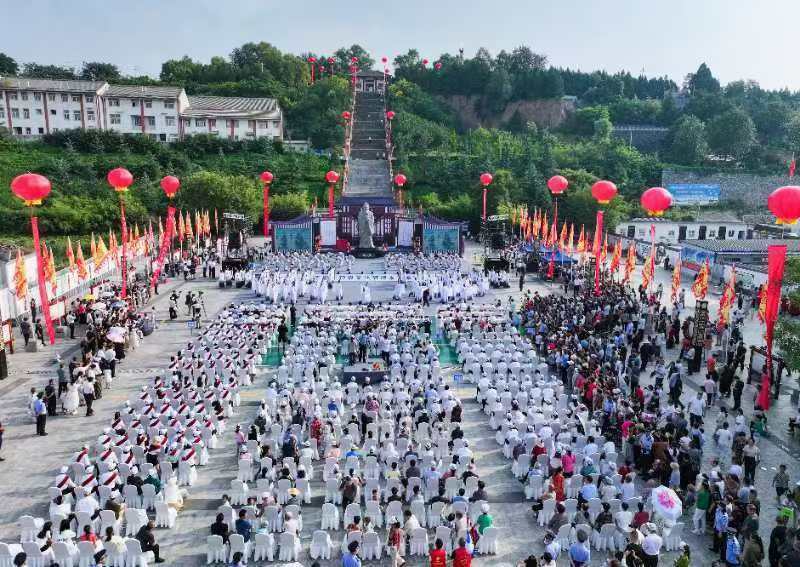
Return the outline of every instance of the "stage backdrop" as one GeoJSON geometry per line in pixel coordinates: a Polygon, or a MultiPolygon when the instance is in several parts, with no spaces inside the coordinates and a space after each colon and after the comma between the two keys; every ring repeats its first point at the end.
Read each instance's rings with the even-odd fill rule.
{"type": "Polygon", "coordinates": [[[423,230],[423,251],[427,253],[430,252],[450,252],[459,253],[459,228],[431,226],[426,224],[423,230]]]}
{"type": "Polygon", "coordinates": [[[310,225],[307,227],[273,227],[276,251],[312,251],[312,229],[310,225]]]}
{"type": "Polygon", "coordinates": [[[336,246],[336,219],[328,220],[322,219],[320,222],[320,226],[321,246],[336,246]]]}
{"type": "Polygon", "coordinates": [[[411,247],[413,244],[414,220],[400,220],[398,224],[398,238],[397,245],[403,247],[411,247]]]}

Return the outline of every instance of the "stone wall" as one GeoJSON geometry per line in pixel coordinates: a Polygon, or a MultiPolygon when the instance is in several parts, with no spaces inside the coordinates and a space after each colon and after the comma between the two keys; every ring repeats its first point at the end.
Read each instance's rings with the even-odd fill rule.
{"type": "Polygon", "coordinates": [[[796,180],[791,179],[786,175],[778,175],[766,176],[744,173],[713,173],[705,174],[693,172],[664,169],[662,173],[662,186],[667,187],[672,183],[709,184],[718,184],[720,188],[722,201],[731,200],[737,200],[756,207],[762,210],[766,208],[766,203],[768,195],[777,188],[786,185],[796,184],[796,180]]]}
{"type": "Polygon", "coordinates": [[[470,129],[481,127],[499,127],[509,122],[518,110],[526,122],[532,121],[536,123],[538,127],[552,129],[557,127],[563,123],[575,109],[574,101],[566,99],[553,99],[519,100],[510,102],[501,113],[483,117],[480,112],[481,96],[455,95],[441,98],[455,110],[461,122],[463,127],[470,129]]]}

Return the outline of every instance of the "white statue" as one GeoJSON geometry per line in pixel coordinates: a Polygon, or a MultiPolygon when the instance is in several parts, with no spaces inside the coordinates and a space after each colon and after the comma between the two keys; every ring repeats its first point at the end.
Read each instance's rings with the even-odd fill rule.
{"type": "Polygon", "coordinates": [[[373,237],[375,226],[375,221],[373,212],[370,209],[369,204],[365,201],[358,215],[359,243],[359,248],[370,249],[374,248],[373,237]]]}

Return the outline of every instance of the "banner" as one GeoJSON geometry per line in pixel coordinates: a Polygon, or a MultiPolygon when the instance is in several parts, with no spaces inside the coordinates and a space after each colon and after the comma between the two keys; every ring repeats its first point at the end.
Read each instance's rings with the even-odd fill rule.
{"type": "Polygon", "coordinates": [[[399,280],[399,274],[395,273],[376,274],[362,273],[355,274],[337,274],[335,280],[339,282],[395,282],[399,280]]]}
{"type": "MultiPolygon", "coordinates": [[[[38,226],[38,218],[32,215],[31,220],[33,239],[33,243],[35,251],[37,263],[37,273],[38,287],[40,298],[40,303],[45,322],[45,326],[48,334],[49,342],[52,346],[55,342],[55,331],[51,316],[45,282],[45,270],[41,250],[41,245],[38,226]]],[[[35,317],[35,313],[32,313],[32,317],[35,317]]]]}
{"type": "Polygon", "coordinates": [[[459,252],[459,240],[460,230],[458,227],[452,228],[433,228],[426,225],[423,230],[423,250],[425,253],[436,252],[459,252]]]}
{"type": "Polygon", "coordinates": [[[312,229],[309,222],[307,226],[295,227],[283,226],[274,223],[272,226],[273,236],[273,240],[276,252],[287,251],[312,251],[312,229]]]}
{"type": "Polygon", "coordinates": [[[766,293],[766,308],[765,313],[767,360],[768,371],[762,380],[761,388],[756,403],[764,410],[768,410],[770,403],[770,389],[773,370],[772,365],[772,359],[774,332],[774,328],[777,321],[780,301],[782,282],[784,272],[787,249],[786,245],[770,245],[768,249],[768,279],[766,293]]]}
{"type": "Polygon", "coordinates": [[[175,214],[176,210],[172,205],[168,206],[165,232],[161,236],[161,241],[157,258],[151,281],[151,286],[155,286],[161,272],[171,242],[175,224],[175,214]]]}
{"type": "Polygon", "coordinates": [[[600,296],[600,264],[598,256],[599,256],[600,242],[600,235],[603,229],[603,211],[599,210],[597,213],[595,235],[593,247],[593,253],[596,259],[595,264],[595,295],[600,296]]]}

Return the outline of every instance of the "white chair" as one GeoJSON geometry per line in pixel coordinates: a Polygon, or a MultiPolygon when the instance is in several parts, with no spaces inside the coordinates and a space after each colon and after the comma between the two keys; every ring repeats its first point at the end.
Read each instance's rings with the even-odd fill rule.
{"type": "Polygon", "coordinates": [[[478,541],[476,552],[480,554],[496,554],[498,545],[497,543],[499,531],[497,527],[491,526],[486,528],[478,541]]]}
{"type": "MultiPolygon", "coordinates": [[[[54,559],[56,563],[63,567],[74,567],[74,561],[77,556],[70,553],[70,550],[66,543],[60,541],[53,544],[54,559]]],[[[0,558],[0,565],[4,565],[1,556],[0,558]]]]}
{"type": "Polygon", "coordinates": [[[382,548],[380,540],[377,533],[373,532],[365,533],[363,537],[362,548],[362,553],[365,560],[381,560],[382,548]]]}
{"type": "Polygon", "coordinates": [[[118,520],[115,513],[111,510],[101,510],[99,518],[100,518],[100,533],[105,535],[105,532],[108,527],[113,527],[115,535],[119,535],[120,531],[120,520],[118,520]]]}
{"type": "Polygon", "coordinates": [[[77,543],[79,567],[92,567],[95,565],[95,561],[94,557],[96,550],[93,544],[87,541],[80,541],[77,543]]]}
{"type": "Polygon", "coordinates": [[[611,523],[606,523],[601,526],[600,530],[593,533],[594,539],[594,547],[599,551],[615,551],[616,547],[616,525],[611,523]]]}
{"type": "Polygon", "coordinates": [[[528,483],[525,487],[525,495],[527,499],[538,499],[542,497],[544,491],[543,486],[543,477],[536,475],[530,477],[528,483]]]}
{"type": "Polygon", "coordinates": [[[381,528],[384,524],[384,520],[383,513],[378,502],[372,500],[368,500],[365,505],[365,517],[369,517],[372,521],[374,526],[377,528],[381,528]]]}
{"type": "Polygon", "coordinates": [[[46,557],[40,549],[37,543],[28,541],[22,543],[23,550],[27,556],[27,561],[25,565],[28,567],[45,567],[49,562],[49,558],[46,557]]]}
{"type": "Polygon", "coordinates": [[[126,553],[128,560],[128,567],[148,567],[148,560],[154,560],[154,556],[152,552],[144,552],[139,541],[135,539],[129,539],[125,541],[126,549],[126,553]]]}
{"type": "Polygon", "coordinates": [[[274,560],[275,548],[275,540],[273,534],[269,533],[258,533],[255,536],[254,544],[253,561],[263,561],[265,560],[271,562],[274,560]]]}
{"type": "Polygon", "coordinates": [[[334,477],[330,477],[325,482],[325,502],[331,502],[338,505],[342,502],[341,496],[341,492],[339,490],[339,485],[338,480],[334,477]]]}
{"type": "Polygon", "coordinates": [[[428,546],[429,548],[427,531],[423,528],[417,528],[411,531],[410,550],[410,555],[415,556],[428,556],[428,546]]]}
{"type": "Polygon", "coordinates": [[[556,538],[560,545],[563,550],[568,549],[570,545],[572,528],[571,524],[568,523],[561,526],[558,531],[556,538]]]}
{"type": "Polygon", "coordinates": [[[549,499],[543,501],[541,510],[538,515],[538,525],[541,527],[545,526],[553,517],[555,513],[556,501],[555,499],[549,499]]]}
{"type": "Polygon", "coordinates": [[[312,499],[312,495],[310,483],[308,478],[301,478],[296,480],[295,484],[295,488],[300,492],[300,496],[304,504],[310,504],[312,499]]]}
{"type": "Polygon", "coordinates": [[[106,567],[126,567],[126,550],[124,540],[119,543],[120,544],[115,545],[108,543],[104,543],[104,547],[106,551],[106,567]]]}
{"type": "Polygon", "coordinates": [[[147,523],[147,515],[144,510],[136,508],[126,508],[124,513],[125,521],[125,536],[135,536],[140,528],[147,523]]]}
{"type": "MultiPolygon", "coordinates": [[[[666,551],[671,551],[678,550],[683,536],[684,524],[683,522],[678,522],[670,529],[668,534],[664,536],[664,543],[666,551]]],[[[666,533],[667,528],[663,529],[666,533]]]]}
{"type": "Polygon", "coordinates": [[[20,516],[18,523],[20,532],[20,543],[30,542],[34,541],[36,536],[41,529],[44,523],[43,518],[35,518],[29,515],[20,516]]]}
{"type": "Polygon", "coordinates": [[[398,501],[392,501],[386,506],[385,515],[385,523],[388,525],[391,519],[395,518],[402,522],[403,520],[403,514],[402,503],[398,501]]]}
{"type": "Polygon", "coordinates": [[[177,517],[177,510],[163,502],[156,502],[155,508],[156,510],[156,514],[155,523],[157,527],[173,528],[175,525],[177,517]]]}
{"type": "Polygon", "coordinates": [[[300,551],[300,542],[298,536],[285,532],[280,534],[279,544],[280,546],[279,561],[297,561],[300,551]]]}
{"type": "Polygon", "coordinates": [[[280,531],[282,524],[281,515],[281,511],[279,507],[275,505],[267,506],[264,511],[264,519],[266,522],[270,532],[273,533],[280,531]]]}
{"type": "Polygon", "coordinates": [[[141,495],[142,503],[142,508],[146,510],[153,509],[155,506],[156,501],[160,499],[156,492],[155,486],[151,484],[145,484],[141,486],[142,490],[142,497],[141,495]]]}
{"type": "Polygon", "coordinates": [[[451,529],[447,526],[440,525],[436,528],[434,541],[437,539],[439,539],[444,543],[446,551],[448,555],[453,552],[453,548],[452,533],[451,529]]]}
{"type": "Polygon", "coordinates": [[[439,501],[432,503],[428,512],[427,521],[427,526],[430,528],[435,528],[442,524],[442,517],[445,504],[446,503],[439,501]]]}
{"type": "Polygon", "coordinates": [[[426,527],[427,523],[427,515],[424,501],[416,500],[411,502],[410,506],[410,510],[413,515],[417,518],[420,523],[422,527],[426,527]]]}
{"type": "Polygon", "coordinates": [[[322,507],[322,512],[321,529],[326,530],[338,530],[340,521],[339,512],[338,508],[333,503],[324,503],[322,507]]]}
{"type": "Polygon", "coordinates": [[[243,536],[239,534],[231,534],[229,538],[228,561],[231,562],[235,553],[241,553],[245,562],[249,556],[249,544],[245,542],[243,536]]]}
{"type": "Polygon", "coordinates": [[[328,533],[322,530],[315,530],[313,534],[309,552],[310,557],[315,560],[318,559],[331,559],[331,552],[332,544],[331,539],[328,533]]]}
{"type": "Polygon", "coordinates": [[[136,486],[128,484],[123,488],[124,497],[127,508],[139,508],[142,506],[140,497],[136,486]]]}
{"type": "Polygon", "coordinates": [[[230,481],[231,491],[231,504],[234,506],[241,506],[246,505],[249,492],[249,489],[246,483],[238,479],[234,479],[230,481]]]}
{"type": "Polygon", "coordinates": [[[280,479],[277,483],[276,500],[279,505],[283,506],[288,502],[290,498],[289,491],[292,488],[290,479],[283,478],[285,479],[280,479]]]}
{"type": "Polygon", "coordinates": [[[209,535],[207,538],[207,564],[210,564],[218,562],[226,562],[227,558],[227,552],[222,537],[218,535],[209,535]]]}
{"type": "Polygon", "coordinates": [[[357,516],[362,517],[360,504],[354,503],[350,503],[345,509],[343,518],[343,522],[344,526],[348,526],[352,522],[354,517],[357,516]]]}

